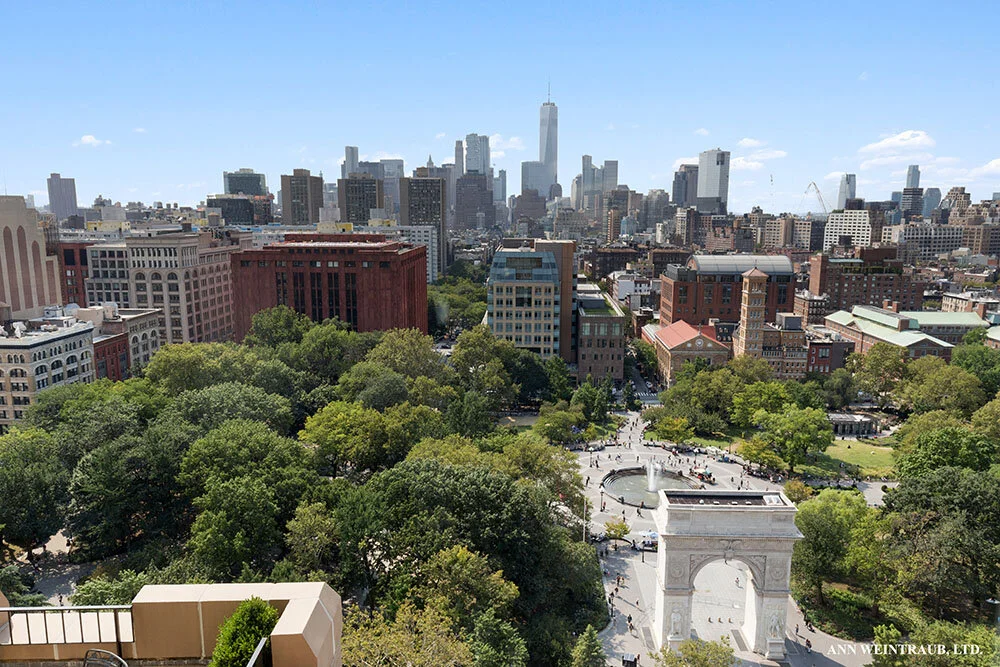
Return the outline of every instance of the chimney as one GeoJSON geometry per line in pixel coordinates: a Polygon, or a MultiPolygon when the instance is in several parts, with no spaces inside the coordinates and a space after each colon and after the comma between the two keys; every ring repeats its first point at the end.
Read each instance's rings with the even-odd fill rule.
{"type": "Polygon", "coordinates": [[[900,305],[898,301],[893,301],[886,298],[883,302],[883,309],[888,310],[895,313],[898,313],[900,309],[900,305]]]}
{"type": "Polygon", "coordinates": [[[975,303],[973,310],[980,318],[985,319],[986,317],[986,312],[987,304],[984,302],[975,303]]]}

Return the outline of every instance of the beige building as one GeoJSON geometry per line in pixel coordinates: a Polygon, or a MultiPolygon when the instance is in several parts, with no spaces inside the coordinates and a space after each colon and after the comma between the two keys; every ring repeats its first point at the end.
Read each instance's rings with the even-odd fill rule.
{"type": "Polygon", "coordinates": [[[38,392],[50,387],[81,382],[87,383],[94,381],[94,325],[63,314],[60,308],[50,308],[42,317],[23,322],[12,320],[9,309],[0,318],[4,322],[0,332],[0,430],[4,431],[22,419],[27,408],[34,403],[38,392]]]}
{"type": "Polygon", "coordinates": [[[44,236],[39,227],[39,219],[37,211],[28,208],[22,196],[0,196],[0,303],[11,306],[11,319],[29,319],[41,316],[45,306],[62,304],[57,256],[47,256],[44,236]]]}
{"type": "Polygon", "coordinates": [[[233,330],[231,262],[230,255],[241,247],[215,238],[209,233],[184,232],[144,238],[130,238],[125,241],[129,270],[129,291],[133,297],[131,306],[140,309],[154,308],[163,310],[159,325],[159,340],[161,344],[188,342],[223,341],[231,339],[233,330]]]}
{"type": "Polygon", "coordinates": [[[733,346],[734,358],[746,355],[766,360],[773,370],[775,378],[780,380],[805,378],[807,363],[807,350],[805,333],[802,326],[802,318],[792,313],[778,313],[774,324],[765,321],[766,310],[765,301],[767,274],[755,268],[743,273],[743,283],[740,322],[733,336],[733,346]]]}

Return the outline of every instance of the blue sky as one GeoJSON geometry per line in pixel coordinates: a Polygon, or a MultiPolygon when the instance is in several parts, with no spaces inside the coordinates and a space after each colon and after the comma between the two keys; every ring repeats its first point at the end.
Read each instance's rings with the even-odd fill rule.
{"type": "Polygon", "coordinates": [[[222,189],[221,171],[249,167],[265,172],[274,191],[281,175],[299,166],[337,177],[344,144],[358,145],[363,157],[404,157],[408,171],[432,155],[436,163],[452,160],[454,141],[470,132],[494,135],[494,166],[508,170],[510,193],[519,187],[520,161],[537,159],[538,111],[551,78],[553,101],[559,105],[559,177],[567,195],[583,154],[619,160],[620,181],[642,192],[657,186],[669,190],[676,163],[716,146],[733,151],[730,209],[741,213],[757,203],[769,211],[818,210],[815,198],[802,195],[811,180],[834,200],[840,171],[857,172],[859,196],[880,200],[902,186],[906,164],[920,163],[924,187],[967,185],[976,201],[1000,190],[1000,47],[994,32],[1000,10],[994,3],[866,2],[670,2],[636,3],[589,2],[391,3],[364,2],[212,3],[203,2],[33,3],[3,2],[4,24],[18,26],[0,41],[0,173],[10,194],[34,193],[39,204],[46,202],[45,179],[52,170],[76,178],[81,205],[101,193],[115,200],[170,201],[193,204],[222,189]]]}

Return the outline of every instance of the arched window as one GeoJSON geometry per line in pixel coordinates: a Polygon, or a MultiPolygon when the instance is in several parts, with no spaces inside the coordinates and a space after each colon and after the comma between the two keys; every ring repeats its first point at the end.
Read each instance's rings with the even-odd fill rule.
{"type": "Polygon", "coordinates": [[[169,281],[177,281],[178,279],[177,275],[172,272],[168,274],[167,279],[169,281]]]}
{"type": "MultiPolygon", "coordinates": [[[[64,367],[63,366],[63,362],[61,360],[56,359],[51,363],[51,367],[53,370],[64,367]]],[[[13,375],[13,370],[11,373],[12,377],[13,375]]]]}
{"type": "Polygon", "coordinates": [[[158,273],[153,273],[151,276],[151,280],[155,281],[159,281],[162,279],[160,274],[158,273]]]}
{"type": "Polygon", "coordinates": [[[137,281],[145,281],[146,279],[145,274],[143,273],[137,273],[135,277],[136,282],[137,281]]]}
{"type": "Polygon", "coordinates": [[[10,377],[21,378],[27,377],[27,371],[23,369],[16,368],[10,370],[10,377]]]}
{"type": "Polygon", "coordinates": [[[78,357],[75,355],[70,355],[66,360],[67,365],[68,364],[74,364],[78,363],[78,357]]]}
{"type": "Polygon", "coordinates": [[[41,365],[35,368],[35,375],[41,375],[47,373],[48,371],[47,367],[45,365],[41,365]]]}

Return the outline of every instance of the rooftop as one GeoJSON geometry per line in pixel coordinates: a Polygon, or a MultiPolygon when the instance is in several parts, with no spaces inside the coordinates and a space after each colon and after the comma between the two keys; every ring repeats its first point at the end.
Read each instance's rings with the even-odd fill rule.
{"type": "MultiPolygon", "coordinates": [[[[856,329],[864,334],[898,346],[908,348],[923,342],[927,342],[942,348],[951,348],[953,345],[916,329],[904,331],[897,331],[894,324],[887,325],[866,317],[859,317],[855,313],[841,310],[826,316],[826,321],[835,324],[856,329]]],[[[861,307],[856,306],[853,310],[857,311],[861,307]]]]}
{"type": "Polygon", "coordinates": [[[655,331],[655,336],[659,342],[669,349],[675,348],[700,336],[704,336],[713,340],[717,340],[715,328],[710,325],[701,325],[696,327],[683,320],[679,320],[666,326],[660,327],[655,331]]]}
{"type": "Polygon", "coordinates": [[[780,493],[751,491],[747,492],[731,491],[733,492],[716,491],[679,490],[665,490],[667,505],[695,505],[711,507],[758,506],[786,507],[790,506],[780,493]]]}
{"type": "Polygon", "coordinates": [[[742,274],[754,268],[758,268],[770,276],[779,275],[794,275],[794,268],[789,257],[782,255],[760,255],[738,254],[736,255],[694,255],[689,260],[689,266],[704,274],[728,274],[737,273],[742,274]]]}

